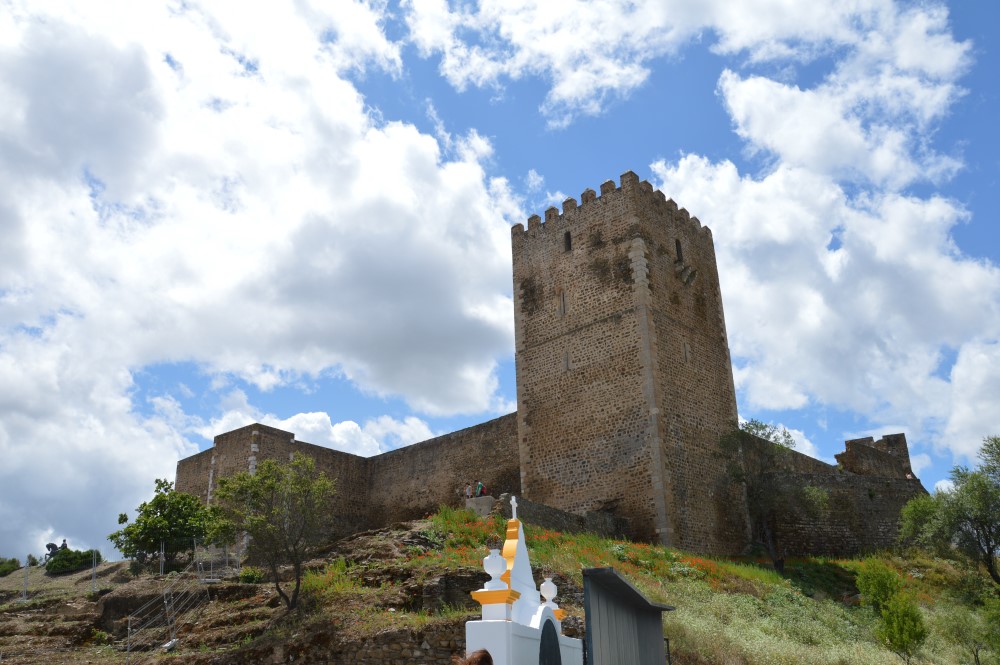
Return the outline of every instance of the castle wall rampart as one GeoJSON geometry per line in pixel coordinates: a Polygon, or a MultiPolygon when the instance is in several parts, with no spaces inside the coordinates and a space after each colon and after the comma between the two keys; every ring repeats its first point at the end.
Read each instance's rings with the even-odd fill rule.
{"type": "Polygon", "coordinates": [[[753,463],[749,465],[754,468],[762,468],[767,465],[760,462],[761,455],[768,455],[767,463],[772,465],[776,471],[799,474],[831,474],[838,473],[837,467],[792,449],[778,448],[775,444],[757,437],[748,436],[743,438],[741,454],[753,463]]]}
{"type": "Polygon", "coordinates": [[[482,479],[491,491],[520,494],[516,441],[516,414],[509,414],[488,422],[368,458],[296,440],[292,433],[258,424],[251,425],[217,436],[212,448],[178,462],[176,488],[210,502],[209,483],[216,489],[219,478],[255,469],[265,458],[287,463],[295,452],[311,456],[320,470],[336,481],[337,492],[333,504],[337,532],[350,532],[394,521],[422,516],[437,509],[441,505],[458,505],[466,482],[482,479]]]}
{"type": "Polygon", "coordinates": [[[212,466],[211,462],[214,453],[214,449],[210,448],[178,461],[175,479],[175,490],[199,497],[203,502],[207,502],[208,494],[208,485],[212,466]]]}
{"type": "Polygon", "coordinates": [[[253,424],[216,436],[213,443],[213,452],[209,477],[206,481],[208,503],[212,503],[212,494],[218,486],[219,479],[243,472],[254,472],[258,463],[264,459],[274,459],[287,463],[293,448],[294,434],[286,431],[260,424],[253,424]]]}
{"type": "Polygon", "coordinates": [[[490,492],[497,496],[500,492],[520,493],[520,485],[516,441],[516,414],[512,413],[478,425],[395,450],[370,458],[370,509],[373,519],[381,523],[418,518],[434,511],[442,505],[457,506],[464,500],[463,493],[466,483],[482,480],[490,492]]]}
{"type": "Polygon", "coordinates": [[[314,459],[318,470],[323,472],[335,482],[336,493],[333,499],[332,512],[335,517],[334,527],[337,534],[346,534],[372,528],[378,525],[370,513],[370,459],[322,446],[296,440],[287,452],[306,455],[314,459]]]}
{"type": "MultiPolygon", "coordinates": [[[[744,550],[751,536],[745,494],[729,474],[719,439],[737,425],[737,406],[712,231],[631,171],[612,181],[563,202],[511,229],[518,412],[488,422],[367,459],[294,440],[292,433],[256,424],[217,436],[211,449],[178,462],[177,487],[208,500],[220,477],[254,469],[264,458],[285,461],[297,450],[312,456],[338,484],[337,511],[344,531],[421,516],[443,504],[458,505],[465,483],[482,479],[493,493],[512,492],[536,503],[580,515],[597,512],[627,519],[631,536],[701,552],[734,553],[744,550]]],[[[870,438],[848,441],[837,468],[792,450],[773,455],[767,442],[746,443],[742,459],[765,454],[777,487],[809,484],[830,494],[829,506],[819,518],[797,505],[779,517],[777,530],[791,552],[847,553],[891,544],[902,503],[925,490],[912,476],[905,436],[891,434],[876,441],[870,438]]]]}
{"type": "Polygon", "coordinates": [[[817,512],[811,511],[802,505],[794,505],[776,515],[775,530],[778,550],[783,556],[810,555],[842,556],[875,551],[892,547],[898,535],[900,512],[907,501],[926,492],[918,480],[894,478],[878,478],[836,472],[819,474],[800,474],[788,473],[774,474],[769,480],[777,491],[793,492],[807,486],[824,491],[827,496],[827,507],[817,512]]]}

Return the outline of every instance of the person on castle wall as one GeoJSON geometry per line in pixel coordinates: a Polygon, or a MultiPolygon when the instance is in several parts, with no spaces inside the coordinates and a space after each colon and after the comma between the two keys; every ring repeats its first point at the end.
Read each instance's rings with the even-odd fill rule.
{"type": "Polygon", "coordinates": [[[455,661],[455,665],[494,665],[494,662],[489,652],[484,649],[480,649],[467,656],[466,658],[455,661]]]}
{"type": "Polygon", "coordinates": [[[475,497],[480,497],[484,495],[485,486],[481,480],[476,480],[475,497]]]}
{"type": "Polygon", "coordinates": [[[471,499],[473,495],[473,491],[471,483],[467,483],[465,489],[465,498],[467,499],[471,499]]]}

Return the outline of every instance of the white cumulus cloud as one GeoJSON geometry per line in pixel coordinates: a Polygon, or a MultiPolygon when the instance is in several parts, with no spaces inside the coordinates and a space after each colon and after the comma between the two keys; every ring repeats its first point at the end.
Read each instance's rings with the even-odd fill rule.
{"type": "Polygon", "coordinates": [[[0,188],[10,194],[0,204],[0,452],[7,461],[0,469],[0,542],[13,551],[40,551],[46,537],[68,537],[77,546],[101,546],[115,515],[149,497],[154,477],[172,477],[176,460],[197,450],[188,439],[261,419],[319,444],[368,455],[430,434],[421,419],[333,422],[326,413],[301,413],[283,420],[257,412],[235,393],[212,423],[199,422],[167,394],[141,401],[134,377],[146,367],[179,362],[198,368],[220,389],[237,376],[265,390],[322,377],[345,381],[368,394],[398,397],[419,411],[435,414],[488,412],[507,406],[498,394],[497,362],[511,352],[509,224],[523,216],[507,182],[483,169],[493,146],[473,131],[455,139],[454,150],[403,122],[385,122],[371,114],[348,76],[376,68],[398,75],[401,46],[385,35],[386,3],[359,0],[340,3],[276,2],[249,10],[241,3],[6,3],[0,17],[0,188]]]}

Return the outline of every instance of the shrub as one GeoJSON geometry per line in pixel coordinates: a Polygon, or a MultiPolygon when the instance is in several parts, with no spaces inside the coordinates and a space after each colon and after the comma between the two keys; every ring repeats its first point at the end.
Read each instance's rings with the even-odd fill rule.
{"type": "Polygon", "coordinates": [[[924,623],[918,607],[912,598],[906,594],[899,592],[888,599],[881,612],[881,621],[876,633],[883,642],[906,663],[910,663],[913,656],[927,638],[928,632],[924,623]]]}
{"type": "Polygon", "coordinates": [[[51,558],[46,565],[46,572],[50,574],[59,574],[73,572],[85,569],[91,566],[94,560],[94,554],[96,551],[96,560],[99,564],[102,560],[100,553],[95,550],[78,551],[78,550],[67,549],[65,550],[59,550],[56,555],[51,558]]]}
{"type": "Polygon", "coordinates": [[[872,557],[864,561],[856,579],[856,584],[864,602],[872,607],[880,615],[887,604],[902,588],[902,582],[898,574],[882,560],[872,557]]]}
{"type": "Polygon", "coordinates": [[[817,518],[821,516],[829,508],[829,492],[827,489],[810,485],[806,485],[802,490],[802,501],[807,513],[810,517],[817,518]]]}
{"type": "Polygon", "coordinates": [[[32,554],[27,554],[27,566],[32,567],[39,566],[40,564],[39,559],[32,554]]]}
{"type": "Polygon", "coordinates": [[[131,560],[128,567],[129,573],[138,578],[145,568],[145,564],[137,560],[131,560]]]}
{"type": "Polygon", "coordinates": [[[114,640],[112,635],[100,629],[95,628],[91,630],[90,638],[90,642],[95,645],[107,645],[112,644],[114,640]]]}
{"type": "Polygon", "coordinates": [[[0,557],[0,577],[4,577],[21,567],[19,560],[15,558],[10,558],[8,559],[0,557]]]}
{"type": "Polygon", "coordinates": [[[241,569],[239,576],[240,582],[244,583],[255,584],[263,582],[265,576],[263,571],[261,569],[251,566],[246,566],[241,569]]]}

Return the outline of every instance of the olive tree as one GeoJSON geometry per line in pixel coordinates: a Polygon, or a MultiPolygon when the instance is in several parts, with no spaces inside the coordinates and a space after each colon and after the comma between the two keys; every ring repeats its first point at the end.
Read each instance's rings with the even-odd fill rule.
{"type": "Polygon", "coordinates": [[[986,438],[979,454],[982,465],[975,471],[963,466],[954,466],[950,475],[954,488],[948,491],[939,491],[932,497],[918,497],[910,501],[903,509],[901,521],[901,538],[926,547],[941,550],[955,549],[974,560],[984,565],[990,577],[996,585],[1000,586],[1000,571],[997,558],[1000,554],[1000,437],[992,436],[986,438]]]}
{"type": "Polygon", "coordinates": [[[268,567],[278,593],[289,611],[296,607],[301,583],[302,567],[310,548],[326,537],[331,511],[331,502],[335,492],[334,482],[317,469],[312,458],[297,453],[289,463],[283,464],[270,460],[261,461],[254,473],[244,472],[221,480],[214,495],[221,517],[236,531],[245,532],[250,538],[252,555],[268,567]],[[294,581],[290,592],[283,588],[279,574],[279,565],[291,564],[294,581]]]}

